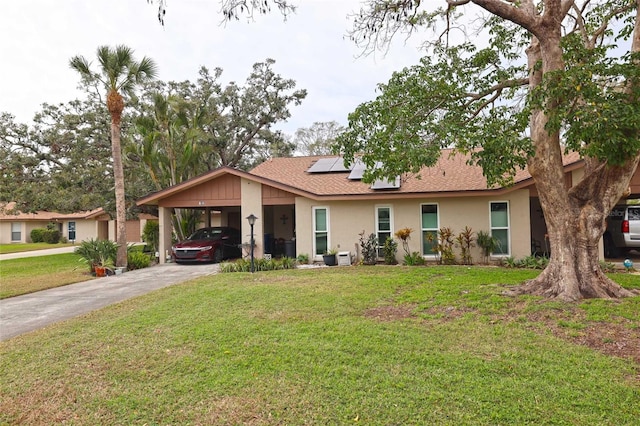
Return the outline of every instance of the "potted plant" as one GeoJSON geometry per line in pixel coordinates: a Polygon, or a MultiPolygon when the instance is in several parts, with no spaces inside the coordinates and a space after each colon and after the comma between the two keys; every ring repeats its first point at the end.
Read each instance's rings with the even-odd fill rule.
{"type": "Polygon", "coordinates": [[[95,274],[95,266],[99,263],[98,244],[98,240],[94,239],[91,239],[80,242],[82,243],[74,249],[74,253],[80,256],[80,261],[88,265],[90,274],[95,274]]]}
{"type": "Polygon", "coordinates": [[[90,240],[83,241],[79,246],[75,248],[74,252],[80,256],[80,260],[88,265],[91,273],[97,276],[105,276],[108,269],[113,272],[118,247],[116,243],[108,240],[88,239],[90,240]]]}
{"type": "Polygon", "coordinates": [[[113,260],[110,256],[106,256],[102,254],[100,254],[98,262],[95,266],[96,277],[102,277],[107,276],[107,271],[114,272],[115,264],[113,260]]]}
{"type": "Polygon", "coordinates": [[[335,249],[328,249],[323,256],[323,260],[326,266],[333,266],[337,265],[337,258],[336,260],[337,250],[335,249]]]}

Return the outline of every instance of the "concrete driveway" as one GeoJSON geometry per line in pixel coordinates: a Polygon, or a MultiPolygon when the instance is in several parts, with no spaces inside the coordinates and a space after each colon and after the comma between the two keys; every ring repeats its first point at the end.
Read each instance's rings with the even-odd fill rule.
{"type": "Polygon", "coordinates": [[[19,335],[42,328],[54,323],[78,316],[100,308],[168,286],[196,278],[217,273],[218,264],[179,265],[170,263],[124,273],[124,274],[101,278],[0,300],[0,342],[19,335]]]}

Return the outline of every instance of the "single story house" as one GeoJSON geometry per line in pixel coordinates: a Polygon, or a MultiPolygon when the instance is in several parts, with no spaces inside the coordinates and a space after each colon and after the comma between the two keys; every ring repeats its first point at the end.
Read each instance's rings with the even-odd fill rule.
{"type": "MultiPolygon", "coordinates": [[[[548,250],[545,246],[546,227],[533,180],[527,171],[518,171],[513,186],[488,188],[480,167],[468,165],[468,156],[446,150],[436,165],[422,170],[419,178],[410,176],[369,184],[361,181],[363,167],[360,163],[346,169],[341,158],[333,156],[274,158],[246,172],[227,167],[221,167],[200,176],[149,195],[139,200],[137,204],[157,206],[159,214],[161,263],[170,255],[172,231],[171,216],[173,208],[199,209],[202,213],[202,222],[207,225],[230,226],[241,229],[244,243],[250,242],[250,226],[245,218],[252,214],[259,217],[254,226],[255,255],[271,254],[293,256],[306,253],[312,260],[321,261],[323,252],[332,249],[353,254],[358,253],[360,234],[375,233],[381,241],[402,228],[411,228],[410,250],[419,252],[427,259],[435,257],[429,237],[443,227],[450,227],[456,236],[467,226],[475,232],[482,230],[491,233],[501,243],[493,257],[512,256],[518,258],[548,250]]],[[[565,157],[565,184],[571,186],[583,176],[584,163],[576,154],[565,157]]],[[[631,194],[640,194],[640,174],[636,173],[631,190],[631,194]]],[[[475,262],[481,258],[480,249],[474,248],[473,255],[475,262]]],[[[397,255],[400,261],[403,253],[400,247],[397,255]]]]}
{"type": "MultiPolygon", "coordinates": [[[[90,211],[71,213],[67,214],[54,212],[41,211],[26,213],[15,210],[15,203],[8,203],[0,208],[0,244],[23,243],[31,242],[30,234],[33,229],[40,228],[45,228],[51,223],[55,224],[62,237],[72,242],[90,239],[105,239],[116,240],[115,222],[101,207],[90,211]]],[[[147,220],[158,220],[155,216],[144,214],[137,220],[127,220],[127,240],[132,243],[141,241],[141,232],[147,220]]]]}

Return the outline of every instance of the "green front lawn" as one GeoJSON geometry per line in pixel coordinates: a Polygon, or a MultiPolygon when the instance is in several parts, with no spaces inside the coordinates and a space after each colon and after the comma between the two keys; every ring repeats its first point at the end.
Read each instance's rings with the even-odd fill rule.
{"type": "Polygon", "coordinates": [[[86,264],[80,261],[80,257],[74,253],[60,254],[5,260],[0,260],[0,299],[25,294],[69,284],[93,279],[86,264]]]}
{"type": "MultiPolygon", "coordinates": [[[[538,272],[477,267],[396,267],[374,266],[227,274],[220,274],[173,286],[0,344],[0,424],[51,424],[245,424],[488,425],[509,424],[632,425],[640,418],[640,360],[616,357],[580,344],[578,338],[594,328],[605,331],[617,327],[637,340],[640,329],[640,297],[616,301],[600,301],[566,305],[527,297],[512,299],[500,295],[504,287],[534,276],[538,272]]],[[[624,285],[638,288],[640,284],[637,279],[622,279],[624,285]]]]}
{"type": "Polygon", "coordinates": [[[69,243],[65,243],[51,244],[42,242],[44,243],[32,243],[0,244],[0,254],[18,253],[21,252],[41,250],[57,248],[72,246],[73,244],[69,243]]]}

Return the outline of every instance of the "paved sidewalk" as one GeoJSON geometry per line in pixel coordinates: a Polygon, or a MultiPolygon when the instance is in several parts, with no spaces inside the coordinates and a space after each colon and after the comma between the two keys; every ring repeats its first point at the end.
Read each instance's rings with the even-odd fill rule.
{"type": "Polygon", "coordinates": [[[14,253],[0,254],[0,260],[4,260],[21,258],[30,257],[35,257],[49,255],[68,253],[72,253],[77,246],[68,246],[66,247],[38,250],[14,253]]]}
{"type": "Polygon", "coordinates": [[[19,335],[45,327],[51,324],[75,317],[109,305],[165,287],[192,279],[217,273],[218,264],[179,265],[170,263],[124,273],[120,275],[101,278],[19,296],[0,300],[0,342],[19,335]]]}

